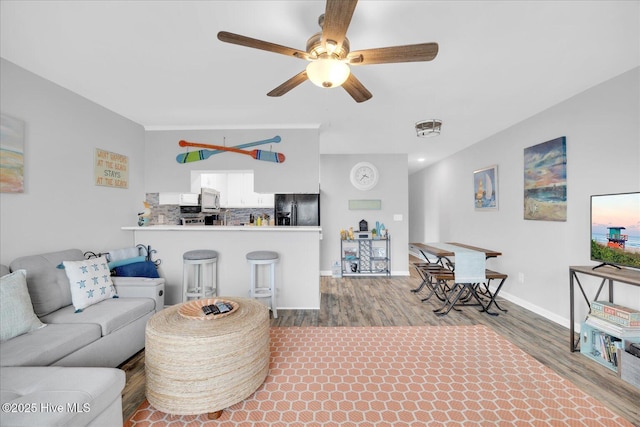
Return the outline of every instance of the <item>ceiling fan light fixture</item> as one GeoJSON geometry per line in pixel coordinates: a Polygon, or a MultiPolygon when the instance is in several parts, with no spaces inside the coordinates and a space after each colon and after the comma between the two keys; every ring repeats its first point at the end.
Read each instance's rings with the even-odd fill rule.
{"type": "Polygon", "coordinates": [[[320,16],[318,21],[321,31],[314,33],[307,41],[305,51],[225,31],[219,31],[217,36],[220,41],[310,61],[306,68],[274,89],[267,93],[267,96],[280,97],[307,80],[322,88],[331,88],[342,86],[353,100],[360,103],[371,99],[372,94],[350,71],[350,65],[392,64],[397,63],[431,61],[438,55],[438,43],[424,43],[367,49],[351,52],[347,34],[358,0],[326,0],[325,13],[320,16]]]}
{"type": "Polygon", "coordinates": [[[350,67],[344,62],[339,60],[328,58],[320,58],[309,63],[306,68],[308,78],[311,82],[320,87],[327,88],[339,87],[346,81],[350,74],[350,67]]]}
{"type": "Polygon", "coordinates": [[[338,47],[338,45],[335,41],[331,40],[327,40],[325,45],[326,51],[330,54],[334,54],[336,51],[338,47]]]}
{"type": "Polygon", "coordinates": [[[431,119],[418,122],[415,125],[416,132],[418,137],[432,137],[440,135],[442,123],[442,121],[438,119],[431,119]]]}

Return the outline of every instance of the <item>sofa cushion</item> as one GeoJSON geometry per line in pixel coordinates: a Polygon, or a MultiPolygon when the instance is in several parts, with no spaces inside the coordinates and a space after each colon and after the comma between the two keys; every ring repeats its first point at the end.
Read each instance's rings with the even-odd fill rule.
{"type": "Polygon", "coordinates": [[[45,326],[34,313],[26,282],[26,270],[19,270],[17,271],[0,277],[0,341],[4,341],[45,326]]]}
{"type": "Polygon", "coordinates": [[[101,330],[98,324],[49,324],[45,327],[19,336],[2,343],[0,347],[0,366],[47,366],[101,338],[101,330]]]}
{"type": "Polygon", "coordinates": [[[6,275],[10,273],[10,271],[9,267],[3,264],[0,264],[0,277],[6,275]]]}
{"type": "Polygon", "coordinates": [[[45,322],[49,324],[71,324],[94,323],[100,326],[102,336],[105,336],[127,325],[151,312],[155,312],[155,301],[150,298],[118,298],[105,300],[97,304],[85,308],[82,312],[78,313],[74,311],[73,306],[66,307],[41,318],[45,322]]]}
{"type": "Polygon", "coordinates": [[[125,385],[126,377],[124,371],[112,368],[56,367],[5,367],[0,370],[0,382],[1,388],[0,399],[2,404],[13,404],[35,409],[35,411],[2,412],[2,426],[84,426],[94,422],[92,425],[113,426],[122,425],[121,393],[125,385]],[[101,417],[115,402],[120,410],[117,418],[106,419],[101,417]],[[61,411],[52,410],[61,407],[61,411]]]}
{"type": "Polygon", "coordinates": [[[60,269],[56,267],[64,261],[79,260],[85,259],[81,250],[75,249],[23,257],[14,260],[10,265],[12,271],[23,269],[27,271],[27,283],[35,314],[40,317],[72,303],[69,282],[64,269],[60,269]]]}
{"type": "Polygon", "coordinates": [[[104,300],[116,296],[116,292],[111,279],[111,273],[105,256],[79,261],[63,261],[64,269],[69,280],[73,306],[75,307],[76,311],[81,311],[85,308],[104,300]]]}
{"type": "Polygon", "coordinates": [[[156,265],[151,261],[143,261],[119,266],[114,268],[116,276],[121,277],[136,277],[155,278],[159,278],[159,276],[156,265]]]}

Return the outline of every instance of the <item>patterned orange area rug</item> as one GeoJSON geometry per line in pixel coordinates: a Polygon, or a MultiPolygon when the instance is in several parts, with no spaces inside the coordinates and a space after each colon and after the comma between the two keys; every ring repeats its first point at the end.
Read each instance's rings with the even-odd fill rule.
{"type": "Polygon", "coordinates": [[[626,421],[488,328],[477,326],[352,327],[271,327],[271,355],[270,372],[264,384],[249,398],[226,409],[217,421],[208,420],[206,415],[192,416],[169,415],[156,410],[145,400],[124,427],[159,426],[392,426],[469,426],[476,425],[497,426],[633,426],[626,421]]]}

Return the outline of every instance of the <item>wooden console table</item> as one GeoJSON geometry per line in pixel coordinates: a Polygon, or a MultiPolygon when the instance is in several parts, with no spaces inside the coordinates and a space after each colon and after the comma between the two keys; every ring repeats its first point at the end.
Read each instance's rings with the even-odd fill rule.
{"type": "Polygon", "coordinates": [[[579,338],[575,340],[575,334],[574,319],[575,315],[574,308],[574,281],[576,282],[589,308],[591,307],[590,302],[597,300],[604,285],[608,280],[608,290],[609,302],[613,303],[614,293],[613,283],[618,282],[634,286],[640,286],[640,271],[626,268],[619,269],[607,266],[601,267],[594,270],[592,266],[572,266],[569,268],[570,276],[570,351],[573,352],[579,350],[579,338]],[[578,273],[589,275],[602,278],[602,281],[593,299],[588,298],[578,277],[578,273]]]}

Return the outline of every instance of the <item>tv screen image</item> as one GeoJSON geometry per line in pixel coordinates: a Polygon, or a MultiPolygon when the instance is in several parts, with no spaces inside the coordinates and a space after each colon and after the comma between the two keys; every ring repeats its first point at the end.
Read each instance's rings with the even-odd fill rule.
{"type": "Polygon", "coordinates": [[[595,267],[596,268],[606,265],[625,267],[640,268],[640,192],[596,195],[591,195],[591,260],[602,263],[595,267]]]}

